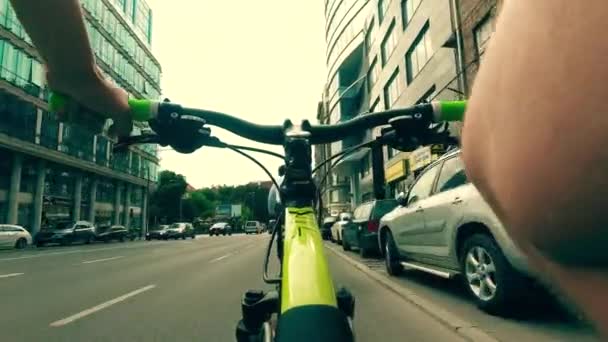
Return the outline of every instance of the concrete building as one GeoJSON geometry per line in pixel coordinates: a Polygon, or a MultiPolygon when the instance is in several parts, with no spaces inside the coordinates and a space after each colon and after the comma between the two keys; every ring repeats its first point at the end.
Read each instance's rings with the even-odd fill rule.
{"type": "MultiPolygon", "coordinates": [[[[323,107],[320,111],[319,122],[324,124],[340,122],[354,117],[368,108],[368,96],[365,86],[367,63],[364,42],[364,29],[371,2],[363,0],[328,0],[325,4],[327,55],[327,65],[328,69],[327,84],[323,96],[323,107]]],[[[366,158],[367,154],[364,150],[363,153],[354,154],[347,157],[334,167],[333,172],[328,177],[326,189],[327,196],[326,205],[330,213],[337,214],[342,211],[351,209],[352,205],[360,201],[361,195],[357,171],[360,160],[366,158]]],[[[366,137],[364,133],[320,148],[326,149],[323,155],[332,155],[359,143],[366,137]]]]}
{"type": "MultiPolygon", "coordinates": [[[[42,61],[7,0],[0,0],[0,223],[15,223],[25,226],[33,235],[44,226],[58,220],[69,219],[76,220],[81,219],[99,223],[119,223],[132,227],[146,227],[147,196],[150,184],[156,181],[158,164],[157,147],[152,145],[131,148],[127,153],[112,154],[112,141],[102,135],[96,135],[80,127],[58,122],[48,110],[48,89],[45,84],[42,61]]],[[[152,12],[144,0],[82,0],[88,33],[100,68],[107,77],[137,98],[159,98],[161,66],[151,53],[152,12]]],[[[140,132],[145,126],[135,127],[135,133],[140,132]]]]}
{"type": "Polygon", "coordinates": [[[465,89],[467,95],[469,94],[487,46],[490,39],[495,29],[495,23],[498,12],[502,5],[503,0],[458,0],[457,5],[457,14],[460,19],[460,23],[459,27],[462,40],[462,59],[465,89]]]}
{"type": "MultiPolygon", "coordinates": [[[[331,30],[327,29],[327,65],[329,70],[323,100],[324,107],[318,116],[319,123],[333,123],[352,118],[362,113],[408,106],[425,101],[461,99],[463,95],[461,79],[458,74],[459,50],[453,43],[456,39],[456,16],[453,0],[371,0],[367,1],[327,0],[326,5],[327,28],[332,28],[336,13],[342,13],[348,21],[347,39],[339,45],[331,30]],[[349,11],[339,9],[344,3],[353,8],[349,11]]],[[[335,213],[334,207],[347,210],[362,202],[373,199],[373,189],[371,153],[366,149],[345,158],[332,169],[329,211],[335,213]],[[341,204],[348,204],[350,208],[346,208],[341,204]]],[[[385,147],[384,154],[387,195],[392,196],[405,189],[412,180],[415,173],[440,155],[444,146],[428,146],[412,153],[404,153],[385,147]]],[[[324,156],[328,156],[354,145],[374,138],[379,134],[380,128],[324,147],[324,156]]]]}

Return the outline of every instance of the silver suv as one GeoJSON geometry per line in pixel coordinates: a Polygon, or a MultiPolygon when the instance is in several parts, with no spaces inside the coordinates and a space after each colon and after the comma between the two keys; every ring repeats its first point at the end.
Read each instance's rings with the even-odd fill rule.
{"type": "Polygon", "coordinates": [[[527,278],[531,275],[525,257],[515,245],[491,209],[474,186],[467,181],[459,150],[447,154],[427,167],[410,188],[407,195],[400,195],[399,206],[381,219],[378,240],[380,249],[383,253],[388,273],[392,275],[400,275],[405,267],[416,269],[447,278],[461,274],[467,289],[481,309],[491,313],[503,313],[524,294],[527,278]]]}

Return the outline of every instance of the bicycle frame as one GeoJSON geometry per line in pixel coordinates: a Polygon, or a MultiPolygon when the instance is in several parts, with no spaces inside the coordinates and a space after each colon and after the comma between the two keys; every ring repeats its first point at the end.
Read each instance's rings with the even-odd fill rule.
{"type": "Polygon", "coordinates": [[[322,238],[316,220],[315,213],[312,207],[287,207],[285,211],[284,249],[282,269],[281,298],[281,313],[295,307],[310,305],[326,305],[337,307],[337,302],[333,283],[323,248],[322,238]]]}

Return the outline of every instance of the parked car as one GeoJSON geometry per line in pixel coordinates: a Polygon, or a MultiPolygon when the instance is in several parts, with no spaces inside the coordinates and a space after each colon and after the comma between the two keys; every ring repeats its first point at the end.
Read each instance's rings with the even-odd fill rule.
{"type": "Polygon", "coordinates": [[[165,239],[185,239],[188,237],[194,239],[196,235],[193,227],[191,223],[183,222],[178,222],[170,225],[166,230],[165,239]]]}
{"type": "Polygon", "coordinates": [[[267,230],[268,234],[272,234],[274,230],[276,224],[276,220],[274,219],[270,219],[267,226],[268,227],[267,230]]]}
{"type": "Polygon", "coordinates": [[[166,225],[160,225],[154,229],[150,230],[146,233],[146,240],[149,241],[155,239],[162,240],[166,240],[166,234],[167,228],[170,226],[166,225]]]}
{"type": "Polygon", "coordinates": [[[128,229],[121,225],[113,225],[108,227],[101,227],[98,229],[98,233],[96,237],[97,241],[109,242],[113,240],[123,242],[128,239],[133,240],[128,229]]]}
{"type": "Polygon", "coordinates": [[[342,243],[342,231],[344,226],[352,221],[352,214],[350,213],[344,212],[339,215],[339,219],[332,225],[331,230],[331,241],[340,244],[342,243]]]}
{"type": "Polygon", "coordinates": [[[35,239],[36,243],[36,246],[41,247],[48,243],[58,243],[62,245],[69,245],[76,242],[84,242],[86,245],[96,240],[95,226],[88,221],[64,221],[56,224],[49,230],[41,231],[37,234],[35,239]]]}
{"type": "Polygon", "coordinates": [[[32,243],[32,238],[30,234],[27,230],[20,226],[16,225],[0,224],[0,247],[6,248],[6,247],[19,249],[23,249],[32,243]]]}
{"type": "Polygon", "coordinates": [[[348,222],[343,226],[341,235],[343,248],[346,252],[353,247],[358,248],[361,257],[368,257],[370,254],[379,252],[378,243],[378,231],[380,219],[387,213],[394,209],[398,204],[395,199],[387,199],[385,200],[375,200],[364,203],[358,206],[353,212],[353,216],[352,221],[348,222]]]}
{"type": "Polygon", "coordinates": [[[228,223],[224,222],[218,222],[213,225],[209,230],[209,234],[210,236],[217,235],[215,236],[224,235],[232,235],[232,228],[228,223]]]}
{"type": "Polygon", "coordinates": [[[338,217],[336,216],[328,216],[323,219],[323,221],[320,226],[321,234],[322,238],[325,240],[331,240],[332,236],[331,229],[333,225],[337,220],[338,222],[338,217]]]}
{"type": "Polygon", "coordinates": [[[382,218],[380,224],[379,245],[384,253],[385,262],[388,273],[392,275],[402,274],[405,266],[448,278],[457,275],[462,275],[466,288],[479,307],[487,312],[499,314],[509,310],[511,305],[524,295],[532,275],[524,256],[515,245],[494,213],[474,186],[467,181],[459,150],[444,156],[427,167],[417,179],[406,195],[399,198],[400,205],[382,218]]]}
{"type": "Polygon", "coordinates": [[[260,222],[258,221],[247,221],[244,227],[244,230],[246,234],[259,234],[262,230],[262,226],[260,222]]]}

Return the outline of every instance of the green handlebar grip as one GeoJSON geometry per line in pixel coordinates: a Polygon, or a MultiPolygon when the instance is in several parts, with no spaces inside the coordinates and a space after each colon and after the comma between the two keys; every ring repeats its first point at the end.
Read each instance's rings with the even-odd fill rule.
{"type": "MultiPolygon", "coordinates": [[[[146,121],[150,119],[154,116],[153,101],[143,99],[129,99],[128,102],[130,109],[131,116],[134,121],[146,121]]],[[[49,108],[51,112],[61,112],[65,110],[70,100],[68,97],[60,93],[52,92],[49,98],[49,108]]]]}
{"type": "Polygon", "coordinates": [[[464,114],[466,110],[467,101],[440,101],[440,110],[441,116],[440,121],[463,121],[464,117],[464,114]]]}
{"type": "Polygon", "coordinates": [[[63,95],[58,93],[53,92],[50,94],[49,101],[49,108],[51,112],[60,112],[64,110],[67,105],[68,101],[67,97],[63,95]]]}
{"type": "Polygon", "coordinates": [[[128,103],[131,110],[131,116],[134,121],[147,121],[153,117],[153,102],[149,100],[141,99],[129,99],[128,103]]]}

